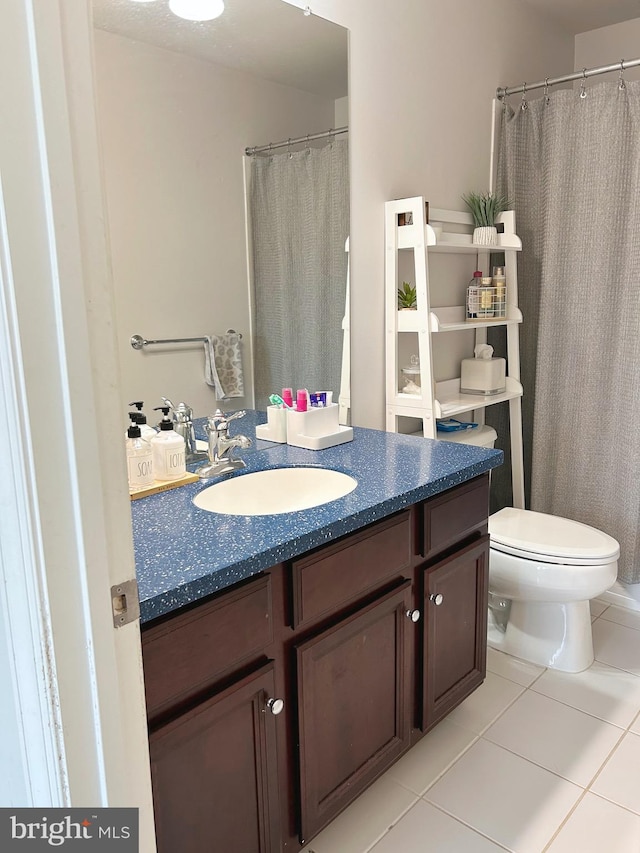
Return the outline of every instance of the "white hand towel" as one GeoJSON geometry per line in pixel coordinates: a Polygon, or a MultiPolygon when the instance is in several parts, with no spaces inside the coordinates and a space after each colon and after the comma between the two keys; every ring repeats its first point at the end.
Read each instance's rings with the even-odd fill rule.
{"type": "Polygon", "coordinates": [[[215,388],[216,396],[219,400],[234,397],[240,397],[244,395],[242,362],[241,355],[240,334],[233,332],[218,336],[207,336],[204,344],[205,354],[205,382],[215,388]]]}

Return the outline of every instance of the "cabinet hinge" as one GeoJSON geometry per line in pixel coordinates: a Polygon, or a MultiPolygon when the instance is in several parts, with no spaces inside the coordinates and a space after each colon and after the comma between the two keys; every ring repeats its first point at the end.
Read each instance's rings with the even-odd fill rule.
{"type": "Polygon", "coordinates": [[[137,581],[132,579],[113,586],[111,588],[112,611],[114,627],[118,628],[130,623],[139,618],[140,612],[137,581]]]}

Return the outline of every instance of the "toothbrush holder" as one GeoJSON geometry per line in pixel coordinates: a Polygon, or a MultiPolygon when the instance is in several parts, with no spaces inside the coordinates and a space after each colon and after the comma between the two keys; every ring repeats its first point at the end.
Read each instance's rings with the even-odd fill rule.
{"type": "Polygon", "coordinates": [[[257,438],[277,443],[287,443],[287,409],[275,405],[267,406],[267,423],[256,427],[256,436],[257,438]]]}

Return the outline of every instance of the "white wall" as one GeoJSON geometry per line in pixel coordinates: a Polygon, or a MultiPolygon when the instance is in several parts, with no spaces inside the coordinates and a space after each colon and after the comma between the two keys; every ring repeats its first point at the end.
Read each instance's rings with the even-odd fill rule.
{"type": "MultiPolygon", "coordinates": [[[[381,429],[384,423],[384,327],[383,323],[384,201],[393,198],[424,194],[435,207],[461,208],[461,193],[488,186],[491,103],[496,87],[565,73],[573,68],[574,38],[520,0],[397,0],[393,3],[376,0],[314,0],[312,11],[350,28],[350,130],[352,209],[351,248],[352,274],[352,387],[353,423],[381,429]]],[[[297,0],[286,0],[301,7],[307,4],[297,0]]]]}
{"type": "Polygon", "coordinates": [[[188,337],[219,333],[231,328],[243,333],[246,398],[235,402],[238,407],[251,401],[252,383],[243,178],[244,147],[285,139],[334,125],[334,101],[103,31],[95,30],[96,73],[111,245],[124,412],[129,401],[143,398],[150,423],[157,421],[152,409],[164,394],[175,403],[185,400],[199,417],[216,409],[215,393],[204,382],[203,346],[189,345],[182,349],[157,347],[135,352],[128,342],[133,333],[149,339],[188,337]]]}
{"type": "MultiPolygon", "coordinates": [[[[578,34],[575,39],[575,70],[613,64],[622,59],[630,60],[640,58],[640,17],[630,21],[578,34]]],[[[640,80],[640,66],[625,71],[625,80],[640,80]]],[[[588,85],[592,85],[598,81],[618,78],[618,71],[591,80],[588,85]]]]}

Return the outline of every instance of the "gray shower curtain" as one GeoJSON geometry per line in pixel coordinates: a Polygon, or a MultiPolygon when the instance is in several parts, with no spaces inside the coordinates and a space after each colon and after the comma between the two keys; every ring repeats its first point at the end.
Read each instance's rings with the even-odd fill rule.
{"type": "Polygon", "coordinates": [[[521,334],[521,350],[527,481],[531,483],[530,508],[567,517],[598,527],[621,542],[620,579],[628,583],[640,583],[640,82],[629,83],[621,90],[616,83],[605,82],[589,87],[583,99],[579,90],[561,90],[544,99],[529,100],[527,110],[507,108],[503,115],[498,184],[514,203],[523,249],[519,264],[519,300],[524,318],[521,334]]]}
{"type": "Polygon", "coordinates": [[[318,149],[312,148],[293,153],[254,157],[252,161],[250,195],[250,213],[252,237],[255,321],[255,374],[256,408],[265,408],[270,394],[279,393],[283,387],[306,388],[310,391],[331,390],[337,403],[340,379],[347,270],[346,239],[349,233],[348,143],[344,140],[336,140],[318,149]]]}

